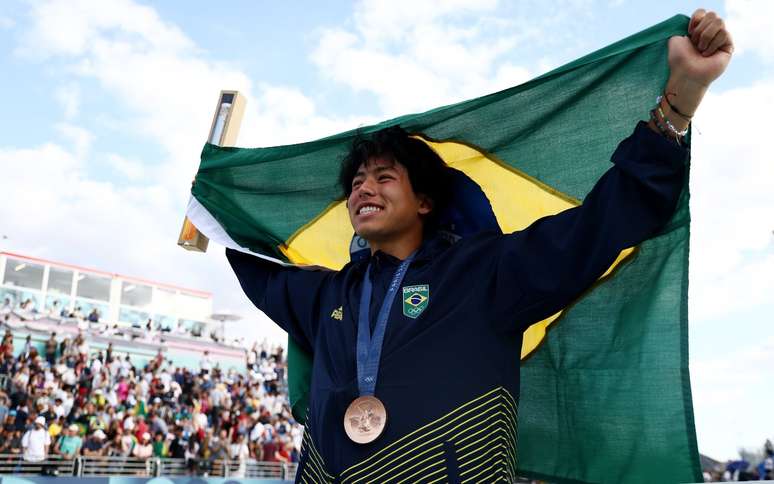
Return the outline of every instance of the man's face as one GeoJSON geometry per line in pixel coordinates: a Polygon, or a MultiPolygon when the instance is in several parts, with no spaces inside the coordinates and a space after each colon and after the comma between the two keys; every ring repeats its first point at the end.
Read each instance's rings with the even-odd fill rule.
{"type": "Polygon", "coordinates": [[[414,193],[406,168],[401,164],[388,159],[374,158],[361,165],[353,179],[352,190],[347,202],[351,223],[356,233],[370,242],[379,242],[394,239],[422,225],[421,216],[431,212],[431,206],[426,197],[414,193]]]}

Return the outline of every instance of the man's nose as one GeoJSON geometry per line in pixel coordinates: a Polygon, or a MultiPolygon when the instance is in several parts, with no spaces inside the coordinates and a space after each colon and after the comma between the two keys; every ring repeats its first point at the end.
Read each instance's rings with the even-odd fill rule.
{"type": "Polygon", "coordinates": [[[359,198],[363,198],[367,196],[371,196],[375,194],[375,186],[374,182],[370,178],[366,178],[359,187],[358,194],[359,198]]]}

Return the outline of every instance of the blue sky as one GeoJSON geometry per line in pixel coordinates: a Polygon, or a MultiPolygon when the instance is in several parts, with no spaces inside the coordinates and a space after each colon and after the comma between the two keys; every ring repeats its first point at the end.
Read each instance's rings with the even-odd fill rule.
{"type": "Polygon", "coordinates": [[[245,300],[225,264],[221,249],[214,247],[205,255],[189,254],[174,245],[218,90],[235,87],[247,95],[248,107],[239,140],[245,146],[275,145],[328,135],[360,125],[481,95],[519,83],[669,17],[703,6],[724,14],[739,47],[727,74],[714,85],[696,117],[692,175],[692,233],[690,308],[692,381],[700,450],[718,459],[732,458],[738,446],[756,447],[774,434],[769,411],[774,394],[771,378],[774,356],[771,313],[774,308],[774,165],[762,144],[768,135],[768,112],[774,104],[774,40],[769,37],[774,1],[685,1],[676,12],[675,2],[591,1],[409,0],[348,2],[221,2],[105,0],[9,1],[0,4],[0,90],[4,115],[0,117],[0,235],[8,236],[4,247],[26,254],[213,291],[217,309],[232,309],[246,318],[231,330],[279,338],[279,332],[245,300]]]}

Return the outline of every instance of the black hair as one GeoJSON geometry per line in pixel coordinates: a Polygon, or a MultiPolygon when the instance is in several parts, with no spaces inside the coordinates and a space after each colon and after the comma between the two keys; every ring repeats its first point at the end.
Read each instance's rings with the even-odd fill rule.
{"type": "Polygon", "coordinates": [[[435,228],[437,217],[450,202],[450,168],[436,152],[425,142],[411,135],[400,126],[392,126],[375,132],[369,135],[357,134],[352,143],[350,150],[342,160],[339,176],[339,182],[345,200],[352,194],[352,182],[360,166],[373,158],[385,158],[401,164],[406,168],[413,192],[428,197],[432,203],[432,210],[424,219],[425,229],[435,228]]]}

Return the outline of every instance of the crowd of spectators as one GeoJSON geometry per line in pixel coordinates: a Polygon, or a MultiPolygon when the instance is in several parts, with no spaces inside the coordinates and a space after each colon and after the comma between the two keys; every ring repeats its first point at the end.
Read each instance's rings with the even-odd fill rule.
{"type": "Polygon", "coordinates": [[[191,473],[207,472],[216,460],[294,462],[298,460],[303,428],[293,420],[283,389],[285,360],[282,348],[269,349],[266,345],[256,345],[246,353],[246,368],[222,370],[205,351],[198,369],[175,367],[162,351],[142,367],[135,366],[129,354],[117,355],[110,345],[103,351],[92,351],[85,335],[59,340],[53,332],[40,353],[28,336],[21,351],[15,351],[12,331],[8,328],[0,346],[0,380],[6,383],[0,391],[0,455],[21,455],[27,461],[40,461],[54,454],[70,460],[75,457],[118,456],[137,459],[162,458],[184,459],[191,473]]]}
{"type": "Polygon", "coordinates": [[[67,324],[74,324],[84,333],[94,332],[104,336],[110,336],[129,340],[162,341],[166,335],[171,335],[210,341],[221,344],[228,344],[236,346],[244,346],[244,338],[240,337],[227,341],[223,333],[200,322],[190,322],[188,326],[183,320],[178,320],[176,324],[165,324],[150,317],[144,320],[135,320],[130,323],[119,324],[115,322],[109,324],[100,310],[95,307],[85,310],[77,304],[71,307],[58,300],[51,301],[44,310],[39,310],[38,306],[32,298],[19,298],[18,302],[14,303],[15,298],[4,296],[0,305],[0,322],[7,325],[12,315],[20,321],[32,321],[44,318],[67,324]]]}
{"type": "Polygon", "coordinates": [[[765,481],[769,482],[774,480],[774,445],[771,441],[767,439],[761,450],[756,450],[740,449],[740,458],[735,460],[729,460],[724,464],[718,463],[711,469],[704,469],[704,476],[705,482],[765,481]]]}

